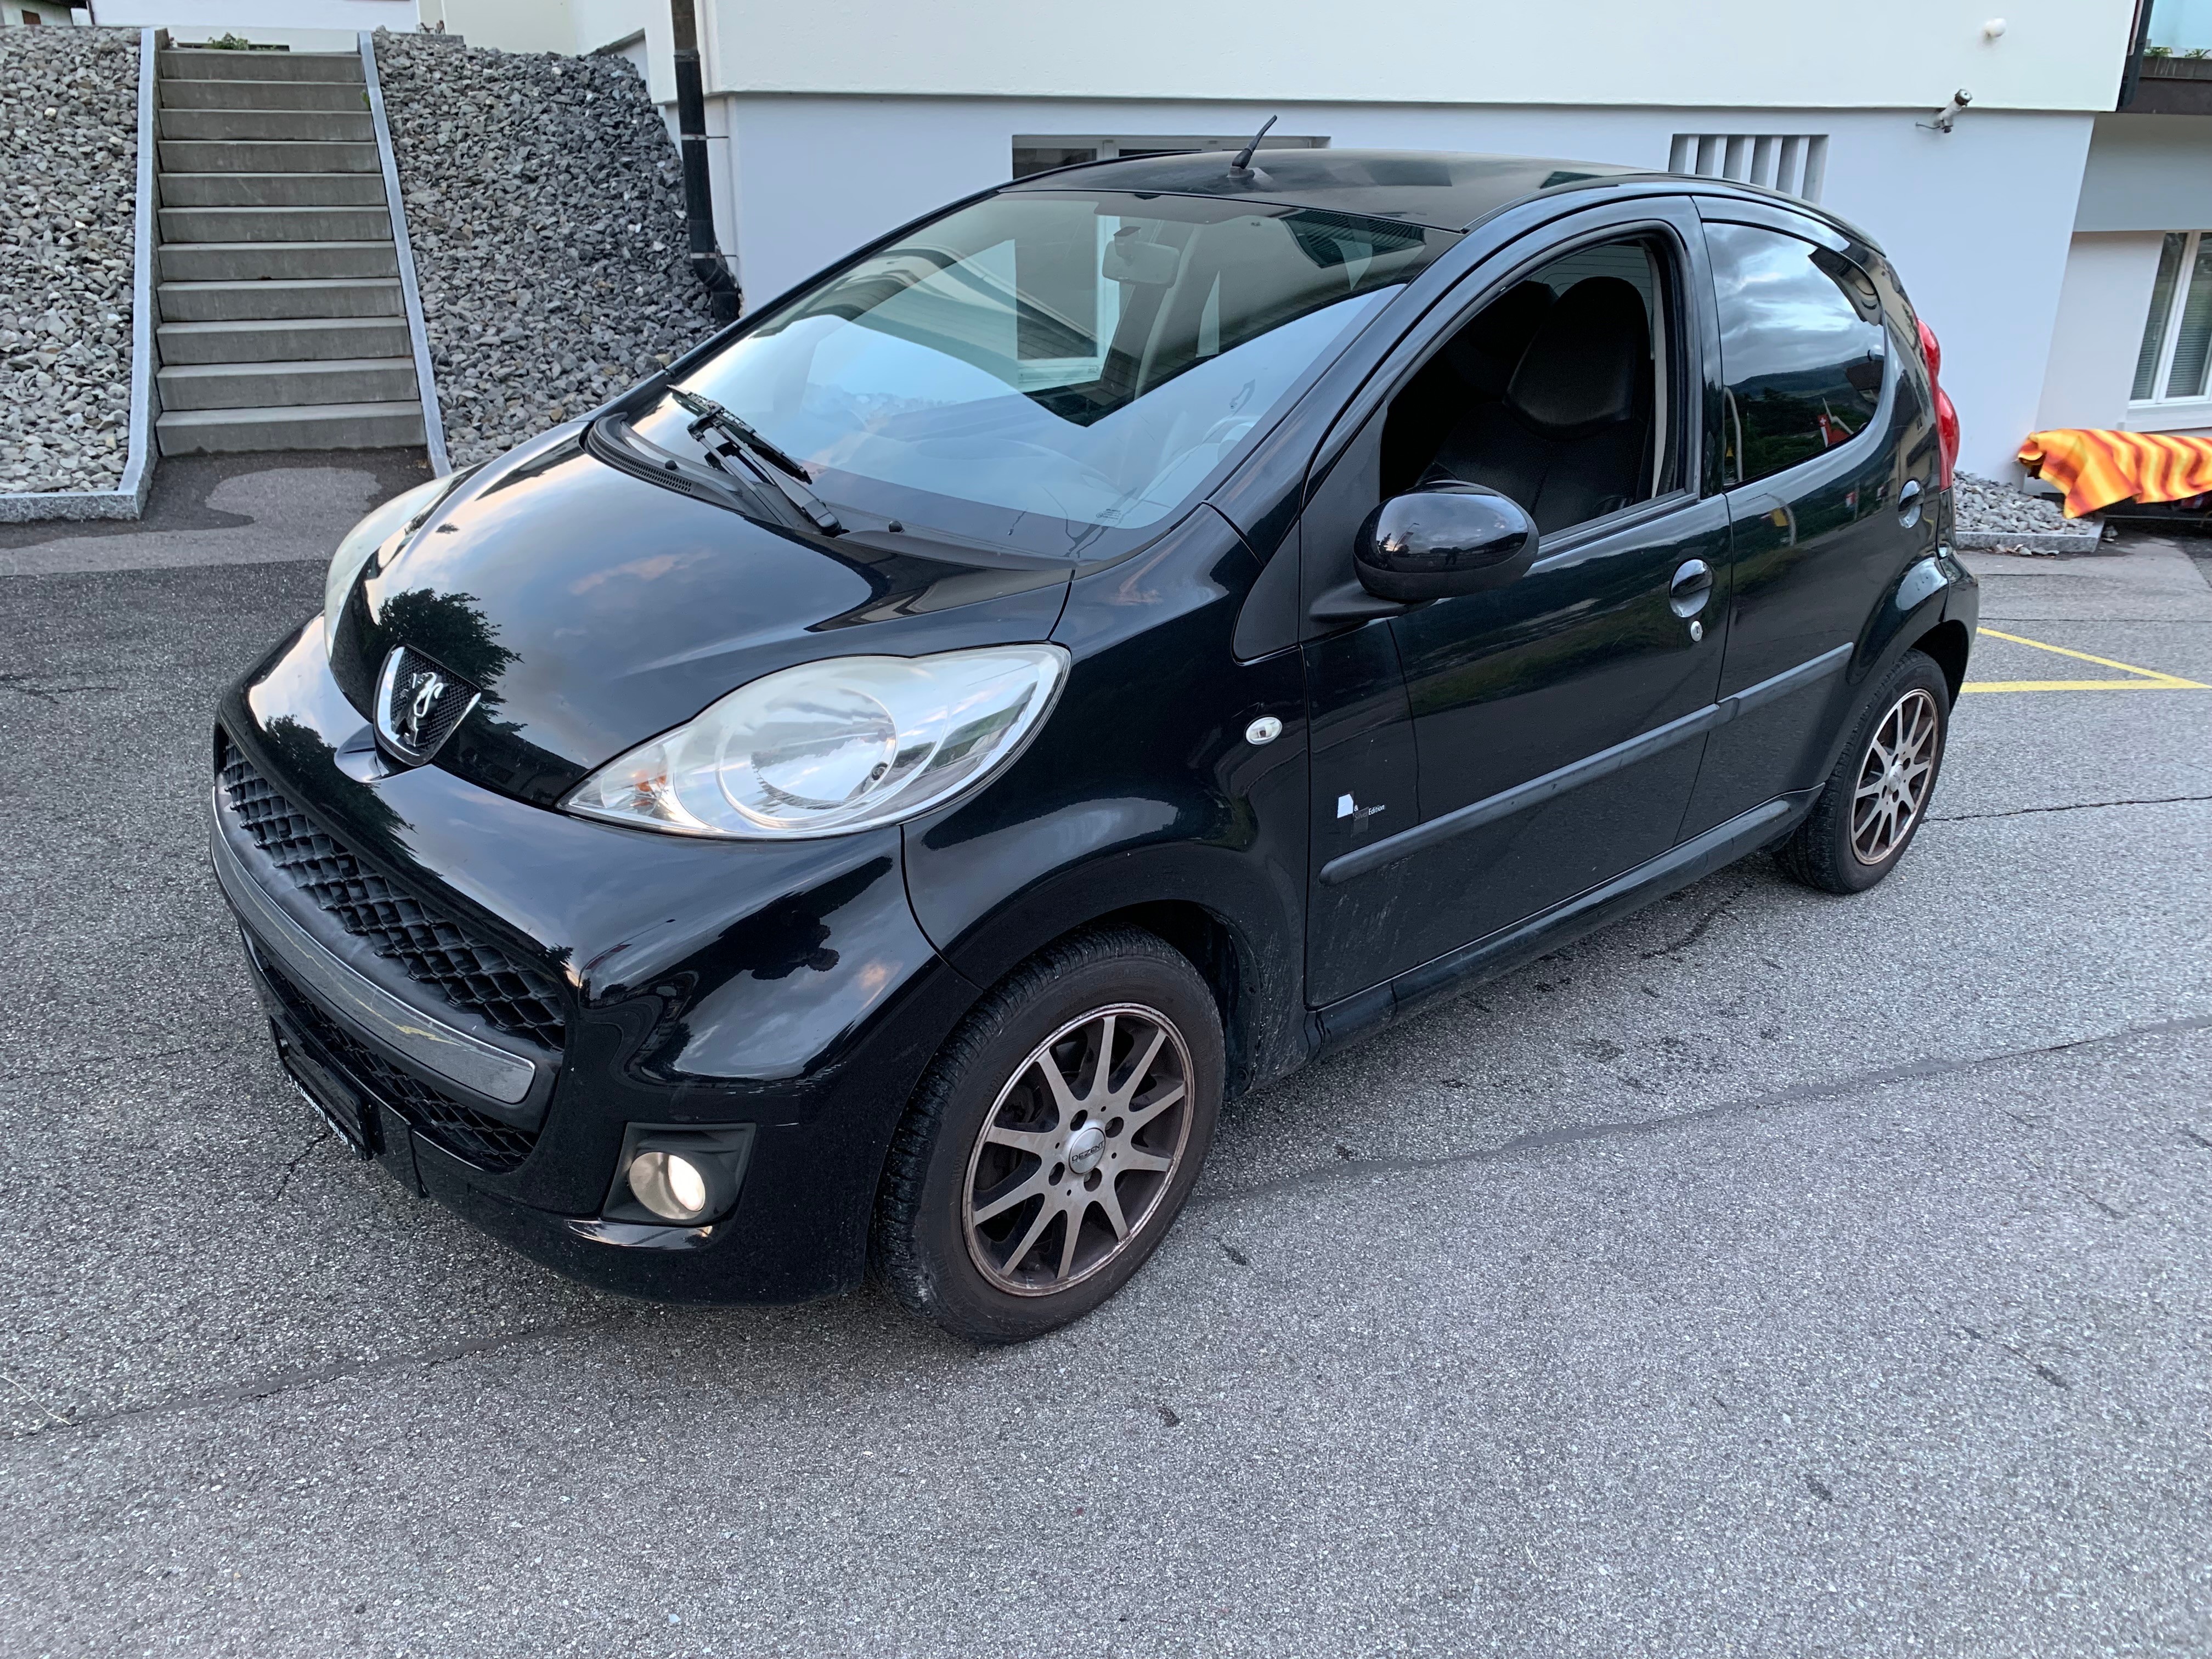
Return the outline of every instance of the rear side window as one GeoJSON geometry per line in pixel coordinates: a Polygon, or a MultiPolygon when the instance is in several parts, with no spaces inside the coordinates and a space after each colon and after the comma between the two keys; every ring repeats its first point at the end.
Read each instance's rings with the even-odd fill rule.
{"type": "Polygon", "coordinates": [[[1863,429],[1879,404],[1886,343],[1879,293],[1859,267],[1830,250],[1795,236],[1751,226],[1712,223],[1707,227],[1722,330],[1722,367],[1726,386],[1722,445],[1724,483],[1731,486],[1773,476],[1847,441],[1863,429]]]}

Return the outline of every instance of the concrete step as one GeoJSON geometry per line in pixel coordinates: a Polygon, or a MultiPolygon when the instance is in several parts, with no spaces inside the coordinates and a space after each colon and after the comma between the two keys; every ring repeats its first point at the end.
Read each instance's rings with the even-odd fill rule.
{"type": "Polygon", "coordinates": [[[382,206],[386,200],[381,177],[378,173],[166,173],[159,175],[159,198],[165,207],[214,207],[242,206],[276,207],[382,206]]]}
{"type": "Polygon", "coordinates": [[[162,80],[188,79],[362,82],[364,77],[359,52],[245,52],[175,48],[160,52],[156,72],[162,80]]]}
{"type": "Polygon", "coordinates": [[[158,143],[159,164],[164,172],[183,173],[375,173],[381,169],[374,142],[241,141],[163,139],[158,143]]]}
{"type": "Polygon", "coordinates": [[[351,82],[186,79],[167,79],[159,85],[159,103],[163,109],[312,110],[358,112],[367,109],[365,85],[357,78],[351,82]]]}
{"type": "Polygon", "coordinates": [[[320,111],[190,109],[162,108],[157,117],[159,137],[167,140],[204,140],[250,143],[262,141],[343,141],[374,143],[373,118],[366,108],[349,112],[320,111]]]}
{"type": "Polygon", "coordinates": [[[412,349],[407,325],[402,317],[374,317],[163,323],[157,329],[161,362],[167,366],[214,364],[299,362],[309,361],[407,358],[412,349]]]}
{"type": "Polygon", "coordinates": [[[165,322],[177,323],[357,318],[393,318],[404,315],[401,288],[397,279],[395,278],[162,282],[156,294],[160,315],[165,322]]]}
{"type": "Polygon", "coordinates": [[[163,206],[160,210],[161,234],[164,244],[225,242],[308,242],[391,240],[391,216],[383,205],[360,207],[301,207],[283,206],[198,207],[163,206]]]}
{"type": "Polygon", "coordinates": [[[397,276],[398,268],[395,244],[387,240],[311,242],[238,242],[167,245],[160,248],[160,275],[164,281],[248,282],[264,279],[280,279],[397,276]]]}
{"type": "Polygon", "coordinates": [[[158,447],[164,455],[283,450],[332,450],[393,447],[425,443],[424,422],[419,401],[412,400],[317,406],[189,410],[163,414],[156,423],[158,447]]]}
{"type": "Polygon", "coordinates": [[[401,356],[236,363],[222,362],[164,366],[158,373],[161,407],[166,410],[283,407],[399,401],[418,395],[412,359],[401,356]]]}

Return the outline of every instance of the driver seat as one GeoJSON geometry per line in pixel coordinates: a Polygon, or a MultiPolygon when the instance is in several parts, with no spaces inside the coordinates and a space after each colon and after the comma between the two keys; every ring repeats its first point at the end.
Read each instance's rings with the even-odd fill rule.
{"type": "Polygon", "coordinates": [[[1501,402],[1478,405],[1452,428],[1420,483],[1456,482],[1486,485],[1510,497],[1529,513],[1540,533],[1548,533],[1603,515],[1643,498],[1650,443],[1651,402],[1650,341],[1643,298],[1633,285],[1616,276],[1595,276],[1576,283],[1546,313],[1512,373],[1501,402]]]}

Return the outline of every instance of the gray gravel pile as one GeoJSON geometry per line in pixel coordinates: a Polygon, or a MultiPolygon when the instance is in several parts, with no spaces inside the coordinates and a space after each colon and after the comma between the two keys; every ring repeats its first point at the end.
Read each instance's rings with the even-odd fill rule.
{"type": "Polygon", "coordinates": [[[1954,475],[1954,507],[1956,526],[1960,531],[1996,533],[2046,533],[2088,528],[2087,520],[2068,520],[2055,500],[2026,495],[2012,486],[1960,471],[1954,475]]]}
{"type": "Polygon", "coordinates": [[[450,453],[456,465],[495,456],[549,426],[583,412],[670,360],[713,328],[705,291],[687,265],[679,161],[662,118],[633,67],[623,59],[500,52],[427,36],[378,33],[375,46],[450,453]]]}
{"type": "Polygon", "coordinates": [[[0,493],[106,490],[118,487],[127,456],[131,340],[138,39],[135,29],[0,28],[0,493]]]}

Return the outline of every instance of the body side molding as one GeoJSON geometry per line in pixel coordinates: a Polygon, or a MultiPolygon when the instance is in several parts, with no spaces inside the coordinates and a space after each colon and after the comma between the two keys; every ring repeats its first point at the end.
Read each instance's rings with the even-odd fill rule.
{"type": "Polygon", "coordinates": [[[1808,789],[1774,798],[1574,898],[1540,914],[1312,1013],[1310,1026],[1315,1057],[1361,1039],[1421,1005],[1514,969],[1617,919],[1668,891],[1687,885],[1785,835],[1812,805],[1819,789],[1808,789]]]}
{"type": "Polygon", "coordinates": [[[1322,885],[1336,885],[1638,763],[1674,745],[1716,728],[1761,705],[1806,688],[1844,669],[1854,647],[1845,643],[1710,705],[1555,770],[1332,860],[1318,873],[1322,885]]]}

